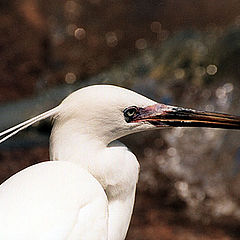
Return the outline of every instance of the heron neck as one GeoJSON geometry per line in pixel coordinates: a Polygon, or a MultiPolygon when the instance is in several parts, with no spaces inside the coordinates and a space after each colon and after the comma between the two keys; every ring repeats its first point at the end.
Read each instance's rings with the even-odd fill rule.
{"type": "MultiPolygon", "coordinates": [[[[133,179],[126,179],[135,185],[138,178],[138,173],[139,165],[135,156],[128,149],[125,145],[117,141],[108,144],[100,139],[84,133],[84,134],[77,130],[79,129],[74,130],[72,127],[70,132],[68,127],[62,126],[59,129],[58,126],[54,125],[51,135],[50,140],[50,160],[60,160],[74,162],[79,164],[97,178],[102,185],[104,190],[111,180],[113,176],[115,180],[115,184],[119,184],[116,181],[126,182],[121,179],[116,179],[114,175],[123,178],[128,178],[126,177],[132,176],[133,179]],[[123,172],[124,174],[120,175],[119,172],[123,172]],[[111,171],[111,176],[108,173],[110,173],[111,171]],[[129,173],[129,176],[127,174],[125,173],[129,173]]],[[[127,189],[128,185],[123,187],[127,189]]]]}
{"type": "Polygon", "coordinates": [[[83,168],[88,170],[100,183],[105,191],[109,201],[109,240],[122,240],[125,238],[131,217],[134,203],[136,184],[138,179],[139,165],[137,160],[133,153],[130,152],[126,146],[116,141],[108,145],[99,139],[72,129],[64,128],[62,125],[61,128],[54,127],[51,135],[50,146],[50,156],[51,160],[61,160],[75,162],[81,165],[83,168]]]}

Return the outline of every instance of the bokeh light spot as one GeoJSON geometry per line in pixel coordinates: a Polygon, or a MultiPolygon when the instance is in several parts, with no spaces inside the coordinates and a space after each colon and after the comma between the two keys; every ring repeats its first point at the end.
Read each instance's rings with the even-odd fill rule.
{"type": "Polygon", "coordinates": [[[77,9],[78,11],[78,5],[75,1],[69,0],[71,1],[67,1],[65,4],[65,10],[70,13],[74,13],[77,9]]]}
{"type": "Polygon", "coordinates": [[[215,75],[216,74],[218,70],[216,65],[211,64],[207,66],[206,70],[207,74],[211,75],[215,75]]]}
{"type": "Polygon", "coordinates": [[[185,73],[184,69],[180,68],[177,68],[174,72],[174,74],[177,80],[178,79],[183,79],[185,75],[185,73]]]}
{"type": "Polygon", "coordinates": [[[147,46],[147,41],[143,38],[139,38],[141,39],[136,40],[135,44],[136,48],[142,50],[146,48],[147,46]]]}
{"type": "Polygon", "coordinates": [[[68,84],[73,84],[77,79],[76,75],[74,73],[70,72],[66,74],[65,77],[65,82],[68,84]]]}
{"type": "Polygon", "coordinates": [[[169,149],[168,147],[167,154],[172,157],[176,156],[177,153],[176,148],[172,147],[170,147],[169,149]]]}
{"type": "Polygon", "coordinates": [[[80,40],[84,39],[86,35],[86,31],[82,28],[77,28],[74,32],[74,36],[79,40],[80,40]]]}
{"type": "Polygon", "coordinates": [[[229,93],[233,91],[234,87],[232,83],[227,83],[223,85],[224,90],[225,88],[226,93],[229,93]]]}
{"type": "Polygon", "coordinates": [[[220,87],[216,89],[216,97],[221,99],[226,97],[226,90],[224,88],[220,87]]]}
{"type": "Polygon", "coordinates": [[[157,21],[153,21],[155,22],[152,22],[150,27],[152,32],[156,33],[160,33],[161,31],[161,23],[157,21]]]}
{"type": "Polygon", "coordinates": [[[110,47],[113,47],[117,46],[118,42],[118,40],[117,36],[115,32],[109,32],[107,33],[106,33],[105,37],[107,45],[110,47]]]}
{"type": "Polygon", "coordinates": [[[206,72],[205,68],[200,66],[198,66],[197,68],[196,66],[195,73],[196,75],[200,77],[204,76],[204,75],[206,72]]]}
{"type": "Polygon", "coordinates": [[[213,105],[211,104],[209,104],[205,106],[205,110],[208,111],[213,112],[215,109],[213,105]]]}
{"type": "Polygon", "coordinates": [[[183,197],[187,197],[189,193],[189,188],[188,183],[181,181],[179,181],[175,183],[175,187],[183,197]]]}

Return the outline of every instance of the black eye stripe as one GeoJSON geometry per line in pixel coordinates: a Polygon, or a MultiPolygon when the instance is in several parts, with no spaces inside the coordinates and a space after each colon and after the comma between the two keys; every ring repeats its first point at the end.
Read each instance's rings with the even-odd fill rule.
{"type": "Polygon", "coordinates": [[[138,113],[138,108],[136,106],[132,106],[127,108],[122,112],[124,113],[125,121],[127,122],[131,122],[134,118],[135,117],[136,117],[138,113]]]}

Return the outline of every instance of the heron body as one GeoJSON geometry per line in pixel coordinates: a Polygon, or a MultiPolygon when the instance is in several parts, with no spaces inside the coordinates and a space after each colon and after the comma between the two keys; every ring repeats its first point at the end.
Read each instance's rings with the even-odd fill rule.
{"type": "Polygon", "coordinates": [[[1,185],[0,192],[0,239],[23,240],[34,239],[38,240],[81,239],[99,239],[103,240],[107,239],[108,201],[103,189],[97,180],[91,176],[88,172],[74,163],[62,161],[49,161],[32,166],[16,174],[1,185]]]}
{"type": "Polygon", "coordinates": [[[0,239],[9,240],[28,240],[32,239],[41,240],[121,240],[125,239],[132,213],[134,203],[136,186],[138,180],[139,164],[134,154],[124,145],[116,140],[121,137],[133,133],[162,127],[177,126],[203,126],[233,128],[239,129],[240,123],[239,117],[222,114],[207,113],[159,104],[145,97],[126,89],[109,85],[96,85],[81,89],[71,94],[57,107],[1,133],[0,136],[8,134],[2,141],[35,122],[50,116],[55,118],[50,140],[50,161],[34,165],[23,170],[6,180],[0,187],[0,239]]]}

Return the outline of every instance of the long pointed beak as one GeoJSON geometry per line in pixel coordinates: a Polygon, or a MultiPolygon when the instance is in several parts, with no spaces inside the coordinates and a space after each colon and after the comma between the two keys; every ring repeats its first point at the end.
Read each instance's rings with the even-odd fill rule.
{"type": "Polygon", "coordinates": [[[215,128],[236,129],[240,129],[240,117],[232,115],[219,113],[200,111],[178,107],[170,106],[162,104],[157,104],[139,109],[139,115],[133,120],[136,122],[142,121],[146,121],[154,125],[159,127],[163,126],[184,127],[204,127],[215,128]]]}

